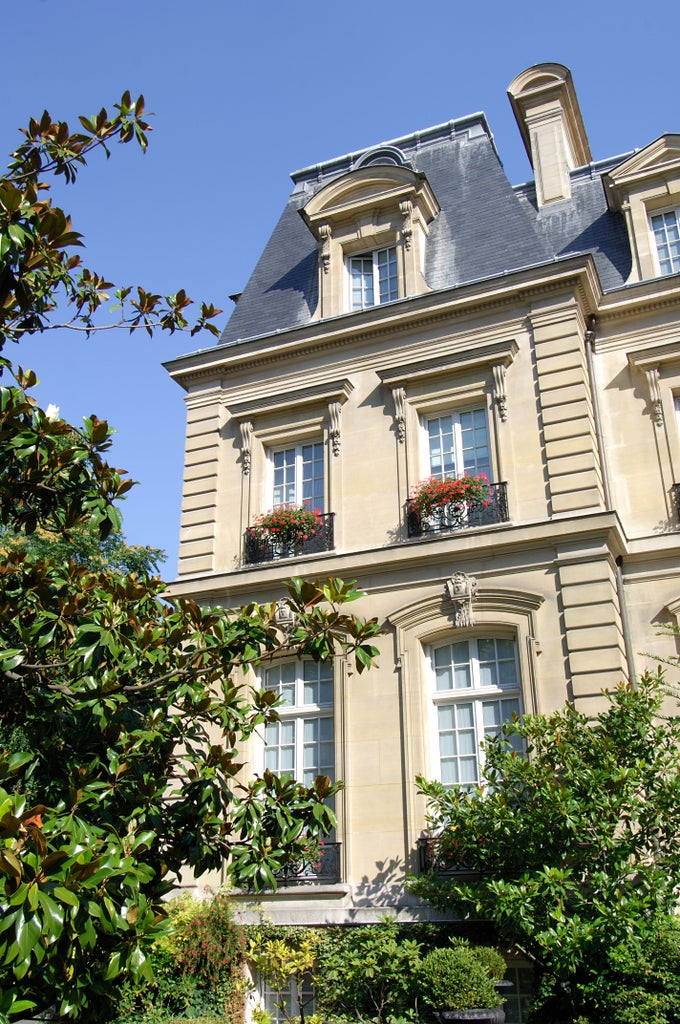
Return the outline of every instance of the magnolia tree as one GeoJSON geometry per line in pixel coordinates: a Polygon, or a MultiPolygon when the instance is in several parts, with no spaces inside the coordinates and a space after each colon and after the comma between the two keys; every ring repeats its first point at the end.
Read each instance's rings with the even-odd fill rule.
{"type": "MultiPolygon", "coordinates": [[[[663,712],[669,695],[660,676],[644,676],[637,688],[622,686],[608,696],[608,705],[593,721],[570,705],[548,716],[531,716],[506,724],[500,736],[486,742],[482,787],[469,791],[419,779],[421,791],[428,798],[431,841],[437,869],[412,882],[412,889],[441,909],[494,922],[502,940],[520,950],[536,964],[544,998],[543,1020],[603,1020],[602,1014],[587,1015],[594,993],[612,971],[612,950],[642,951],[665,917],[675,910],[680,886],[680,716],[663,712]]],[[[617,1024],[625,1019],[618,1011],[617,1024]]]]}
{"type": "MultiPolygon", "coordinates": [[[[377,652],[371,643],[379,628],[345,613],[341,605],[359,596],[355,588],[338,580],[317,584],[293,580],[289,590],[295,625],[285,634],[277,627],[273,607],[252,605],[237,612],[202,609],[189,600],[167,600],[161,581],[142,572],[129,574],[105,557],[67,560],[60,545],[85,528],[105,539],[120,530],[119,500],[132,482],[104,460],[112,439],[109,425],[92,415],[78,428],[63,421],[53,409],[43,411],[31,395],[35,373],[14,367],[2,357],[0,389],[0,522],[3,556],[0,566],[0,959],[0,1017],[49,1015],[94,1020],[107,1015],[110,996],[120,978],[148,976],[144,945],[165,926],[161,900],[186,868],[197,874],[228,863],[234,882],[257,889],[274,884],[276,871],[334,823],[325,799],[336,789],[322,776],[309,788],[267,773],[250,784],[242,783],[238,746],[277,713],[273,694],[246,685],[245,670],[280,652],[322,660],[343,653],[364,670],[377,652]],[[55,537],[60,543],[44,548],[7,543],[8,532],[55,537]]],[[[78,133],[44,115],[31,123],[0,184],[0,346],[65,323],[89,333],[97,329],[97,312],[114,294],[119,326],[135,330],[214,330],[215,308],[203,304],[194,323],[187,320],[190,301],[182,291],[168,297],[111,285],[81,263],[74,249],[80,240],[63,211],[51,204],[47,187],[52,174],[73,183],[90,153],[114,142],[147,145],[142,101],[125,94],[113,112],[82,119],[78,133]]]]}

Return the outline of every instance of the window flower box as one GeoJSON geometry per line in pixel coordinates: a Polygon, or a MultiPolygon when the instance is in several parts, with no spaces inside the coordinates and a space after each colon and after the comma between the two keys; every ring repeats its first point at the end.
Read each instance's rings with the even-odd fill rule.
{"type": "Polygon", "coordinates": [[[491,483],[484,473],[475,476],[468,475],[456,478],[444,478],[432,477],[418,483],[412,490],[406,505],[408,537],[448,532],[508,521],[506,483],[491,483]]]}
{"type": "Polygon", "coordinates": [[[245,560],[247,564],[269,561],[333,549],[333,514],[324,514],[318,509],[297,505],[285,504],[257,516],[253,525],[246,530],[245,539],[245,560]]]}

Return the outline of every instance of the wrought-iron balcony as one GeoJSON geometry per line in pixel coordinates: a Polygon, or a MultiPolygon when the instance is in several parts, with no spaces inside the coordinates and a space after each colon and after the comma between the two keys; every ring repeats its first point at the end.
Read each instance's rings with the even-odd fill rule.
{"type": "Polygon", "coordinates": [[[245,564],[255,564],[333,550],[334,544],[334,512],[318,516],[322,522],[321,527],[312,535],[305,537],[298,532],[288,533],[283,532],[277,533],[255,526],[246,528],[244,542],[245,564]]]}
{"type": "Polygon", "coordinates": [[[313,885],[334,884],[341,881],[341,843],[324,841],[312,860],[302,859],[291,863],[275,874],[279,886],[294,885],[313,885]]]}
{"type": "Polygon", "coordinates": [[[507,498],[507,483],[489,483],[489,495],[485,501],[476,501],[454,502],[439,505],[426,515],[422,514],[411,499],[406,504],[406,514],[408,537],[414,537],[460,531],[509,521],[507,498]]]}
{"type": "Polygon", "coordinates": [[[678,517],[680,520],[680,484],[673,484],[671,489],[672,493],[672,498],[674,505],[675,510],[678,517]]]}
{"type": "Polygon", "coordinates": [[[417,841],[417,854],[418,874],[422,875],[431,872],[444,877],[456,874],[470,874],[470,869],[456,859],[455,849],[451,843],[442,843],[442,837],[434,834],[428,834],[419,837],[417,841]]]}

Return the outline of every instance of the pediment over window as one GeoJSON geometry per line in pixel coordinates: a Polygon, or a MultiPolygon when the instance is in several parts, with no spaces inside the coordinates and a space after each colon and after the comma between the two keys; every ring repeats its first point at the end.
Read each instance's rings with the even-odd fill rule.
{"type": "Polygon", "coordinates": [[[604,184],[610,206],[613,210],[621,210],[633,189],[637,190],[640,185],[655,183],[659,185],[675,182],[680,188],[680,134],[667,134],[656,140],[620,164],[604,176],[604,184]]]}
{"type": "Polygon", "coordinates": [[[680,272],[680,134],[666,134],[624,161],[602,178],[610,209],[624,213],[633,258],[631,272],[627,284],[680,272]]]}
{"type": "MultiPolygon", "coordinates": [[[[300,212],[317,241],[319,254],[319,317],[326,317],[364,309],[428,291],[424,276],[425,246],[430,224],[439,212],[440,207],[425,175],[414,171],[409,166],[371,161],[328,183],[314,195],[300,212]]],[[[374,153],[377,160],[387,159],[374,153]]]]}
{"type": "Polygon", "coordinates": [[[359,217],[368,209],[373,211],[386,207],[398,208],[398,202],[409,199],[416,204],[425,222],[429,223],[439,210],[439,205],[424,175],[407,168],[381,164],[370,164],[352,171],[333,181],[322,189],[307,203],[302,212],[305,220],[318,237],[318,225],[322,222],[335,222],[342,219],[359,217]]]}

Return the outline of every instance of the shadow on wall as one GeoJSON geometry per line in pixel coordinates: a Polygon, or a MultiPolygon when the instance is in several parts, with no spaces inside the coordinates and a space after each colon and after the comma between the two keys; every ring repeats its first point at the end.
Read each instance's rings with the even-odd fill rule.
{"type": "Polygon", "coordinates": [[[360,906],[394,906],[404,892],[405,865],[401,858],[393,858],[389,860],[376,862],[376,874],[370,879],[368,875],[364,875],[355,890],[355,905],[360,906]]]}

